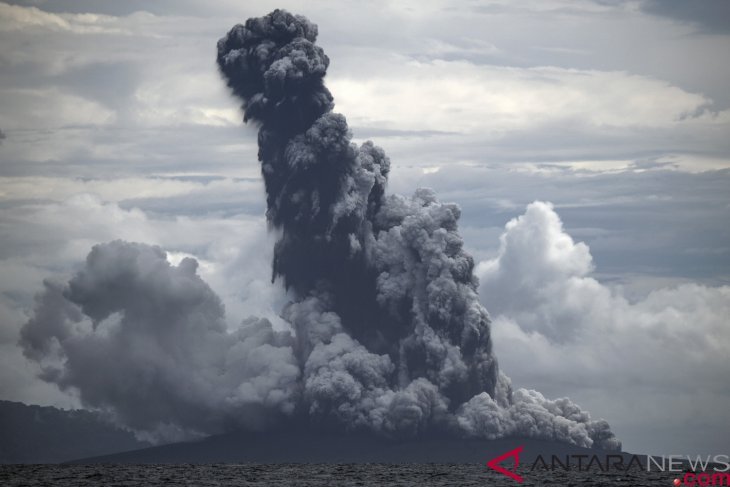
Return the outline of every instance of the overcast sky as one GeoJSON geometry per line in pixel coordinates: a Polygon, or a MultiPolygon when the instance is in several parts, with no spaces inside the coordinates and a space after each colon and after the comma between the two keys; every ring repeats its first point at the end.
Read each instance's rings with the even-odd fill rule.
{"type": "Polygon", "coordinates": [[[270,280],[271,236],[267,235],[254,129],[242,126],[242,115],[215,69],[215,42],[234,24],[283,6],[319,24],[319,42],[332,60],[326,81],[358,141],[370,138],[385,149],[393,163],[390,191],[410,194],[420,185],[434,188],[441,199],[458,203],[463,209],[461,233],[479,265],[482,299],[492,315],[495,347],[501,366],[516,386],[534,388],[550,397],[569,396],[597,416],[608,420],[628,451],[659,453],[728,453],[730,394],[730,166],[730,1],[428,1],[143,1],[39,0],[0,4],[0,398],[63,406],[77,406],[76,398],[40,381],[15,344],[45,278],[64,279],[78,269],[93,244],[118,239],[161,245],[175,262],[188,255],[201,261],[200,273],[225,302],[229,327],[251,314],[275,319],[287,294],[270,280]]]}

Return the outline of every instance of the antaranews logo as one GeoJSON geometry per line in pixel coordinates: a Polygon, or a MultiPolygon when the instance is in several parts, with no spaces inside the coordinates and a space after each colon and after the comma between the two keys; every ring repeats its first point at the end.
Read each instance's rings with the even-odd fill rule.
{"type": "MultiPolygon", "coordinates": [[[[655,456],[644,456],[644,461],[639,455],[618,454],[594,455],[582,454],[571,454],[563,456],[551,455],[547,459],[540,453],[529,468],[530,472],[539,467],[546,470],[587,471],[593,469],[603,472],[611,471],[624,472],[632,469],[666,472],[684,472],[683,477],[674,479],[672,483],[676,487],[686,485],[692,487],[719,486],[730,486],[730,455],[709,455],[705,457],[685,455],[655,456]],[[712,470],[708,471],[711,466],[712,470]]],[[[524,445],[518,447],[494,458],[486,463],[488,467],[520,483],[524,481],[523,477],[517,473],[520,460],[520,454],[524,449],[524,445]],[[500,464],[510,459],[514,459],[511,471],[500,464]]]]}

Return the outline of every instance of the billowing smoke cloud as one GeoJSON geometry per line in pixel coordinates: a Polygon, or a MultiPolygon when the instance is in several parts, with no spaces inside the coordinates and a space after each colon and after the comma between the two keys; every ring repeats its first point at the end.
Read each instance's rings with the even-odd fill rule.
{"type": "Polygon", "coordinates": [[[410,200],[399,196],[383,197],[389,162],[382,150],[371,143],[354,146],[344,116],[332,112],[332,97],[322,82],[330,60],[316,44],[317,27],[304,18],[279,10],[269,15],[234,27],[218,44],[218,63],[234,93],[243,99],[246,119],[259,123],[259,152],[268,198],[268,220],[283,233],[275,248],[274,273],[301,298],[321,300],[323,310],[339,315],[343,328],[368,350],[387,355],[393,362],[393,378],[403,389],[418,377],[429,381],[452,402],[459,404],[484,390],[493,396],[498,385],[496,361],[492,358],[487,313],[478,301],[471,257],[462,250],[462,241],[456,231],[459,212],[457,206],[440,204],[432,193],[423,189],[410,200]]]}
{"type": "Polygon", "coordinates": [[[157,247],[116,241],[92,249],[82,270],[64,286],[48,282],[38,300],[35,315],[22,329],[21,343],[27,356],[41,362],[44,379],[78,391],[83,404],[110,412],[117,421],[135,430],[147,432],[154,438],[172,439],[239,426],[250,428],[264,427],[279,414],[291,414],[297,401],[299,368],[292,352],[290,334],[275,332],[267,320],[250,319],[232,334],[226,330],[223,307],[218,297],[196,273],[197,261],[187,258],[177,266],[169,265],[165,253],[157,247]]]}
{"type": "Polygon", "coordinates": [[[276,332],[266,320],[250,319],[233,333],[224,329],[221,302],[195,273],[195,261],[185,260],[177,267],[168,264],[161,249],[119,242],[94,247],[84,268],[65,286],[47,284],[32,320],[24,327],[22,343],[28,356],[43,363],[45,379],[77,389],[86,405],[111,411],[119,421],[139,431],[213,433],[234,426],[251,428],[283,415],[316,428],[372,431],[395,439],[445,433],[468,437],[491,438],[518,435],[613,449],[621,447],[604,421],[596,421],[567,399],[549,401],[535,391],[512,391],[509,379],[499,371],[492,349],[489,317],[478,298],[473,259],[465,251],[458,231],[459,207],[439,202],[431,190],[420,189],[410,198],[384,194],[390,163],[382,150],[370,142],[354,145],[344,116],[332,112],[334,100],[323,81],[330,60],[316,43],[317,27],[304,18],[280,10],[234,27],[218,44],[218,65],[233,93],[242,100],[246,120],[258,124],[259,155],[267,194],[267,219],[280,235],[274,250],[273,279],[280,279],[294,298],[281,312],[292,329],[276,332]]]}

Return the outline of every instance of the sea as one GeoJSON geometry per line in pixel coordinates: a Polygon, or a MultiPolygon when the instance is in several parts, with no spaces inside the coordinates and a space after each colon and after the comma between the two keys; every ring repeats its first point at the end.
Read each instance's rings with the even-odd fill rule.
{"type": "Polygon", "coordinates": [[[106,486],[130,487],[135,486],[309,486],[395,486],[412,487],[439,486],[496,486],[500,487],[537,486],[655,486],[670,487],[680,474],[634,469],[623,472],[545,470],[540,468],[531,471],[521,465],[516,473],[523,478],[521,483],[479,464],[211,464],[207,465],[179,464],[132,465],[120,464],[101,465],[50,464],[46,465],[0,465],[0,486],[106,486]]]}

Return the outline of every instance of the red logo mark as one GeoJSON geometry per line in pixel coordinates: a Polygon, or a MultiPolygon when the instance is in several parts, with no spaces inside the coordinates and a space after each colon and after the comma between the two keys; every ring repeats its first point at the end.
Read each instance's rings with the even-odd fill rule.
{"type": "Polygon", "coordinates": [[[519,483],[523,483],[523,477],[517,474],[516,471],[519,465],[519,454],[524,449],[523,445],[516,448],[491,460],[487,464],[487,466],[504,475],[511,478],[519,483]],[[498,464],[512,457],[514,457],[514,466],[511,471],[506,469],[498,464]]]}

